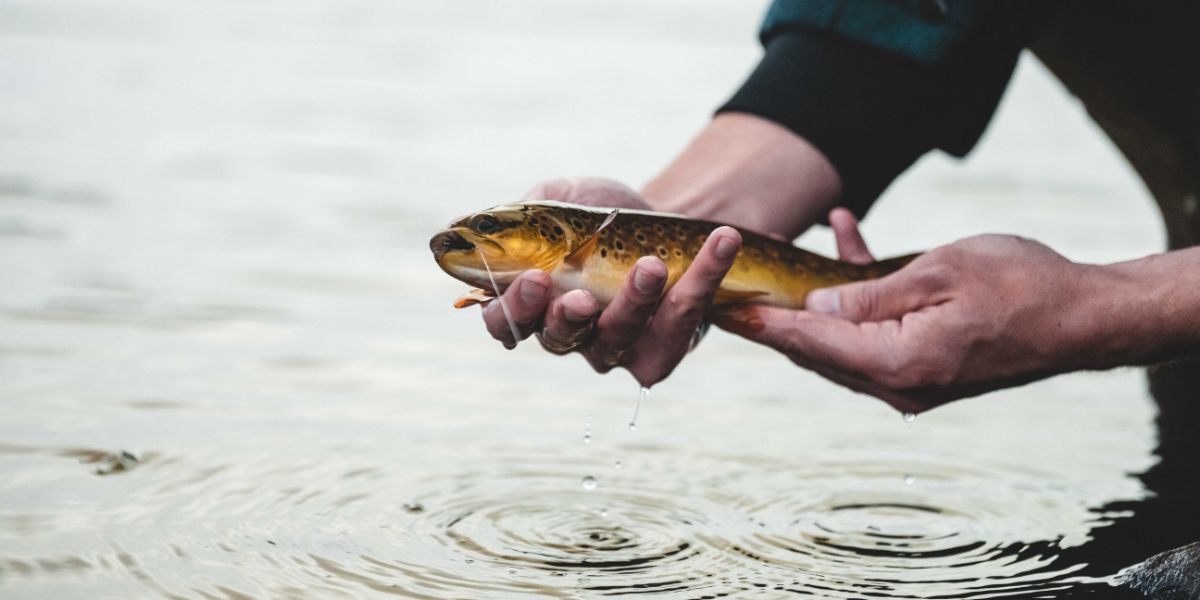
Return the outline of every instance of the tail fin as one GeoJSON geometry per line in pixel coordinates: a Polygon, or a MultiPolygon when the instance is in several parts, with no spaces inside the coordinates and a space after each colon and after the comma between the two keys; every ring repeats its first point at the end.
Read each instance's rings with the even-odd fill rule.
{"type": "Polygon", "coordinates": [[[883,277],[899,270],[921,255],[921,252],[912,254],[895,257],[860,266],[858,279],[874,279],[883,277]]]}

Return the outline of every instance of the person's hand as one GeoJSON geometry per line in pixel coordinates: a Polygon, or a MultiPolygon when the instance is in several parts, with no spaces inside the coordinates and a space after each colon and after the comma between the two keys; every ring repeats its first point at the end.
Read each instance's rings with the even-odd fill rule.
{"type": "MultiPolygon", "coordinates": [[[[1105,338],[1104,322],[1108,309],[1103,301],[1112,276],[1100,267],[1073,263],[1036,241],[1005,235],[985,235],[965,239],[930,251],[897,272],[883,278],[812,291],[806,300],[806,311],[756,306],[729,313],[717,325],[783,352],[796,363],[844,386],[881,398],[899,410],[917,413],[950,401],[1024,383],[1047,376],[1099,364],[1113,342],[1105,338]]],[[[843,260],[862,263],[872,260],[850,214],[839,208],[830,214],[843,260]]]]}
{"type": "MultiPolygon", "coordinates": [[[[712,233],[689,268],[664,296],[663,289],[668,276],[666,265],[656,257],[639,258],[614,300],[601,312],[598,301],[585,290],[573,290],[554,298],[549,274],[535,269],[521,274],[502,295],[521,340],[536,331],[544,348],[559,355],[578,350],[599,373],[619,366],[629,370],[641,385],[648,387],[667,377],[688,352],[706,309],[739,250],[742,239],[735,229],[723,226],[712,233]]],[[[554,200],[590,206],[647,210],[651,208],[637,192],[612,180],[585,178],[553,180],[537,185],[526,194],[524,200],[554,200]]],[[[499,302],[489,302],[482,311],[489,334],[511,349],[517,343],[499,302]]]]}

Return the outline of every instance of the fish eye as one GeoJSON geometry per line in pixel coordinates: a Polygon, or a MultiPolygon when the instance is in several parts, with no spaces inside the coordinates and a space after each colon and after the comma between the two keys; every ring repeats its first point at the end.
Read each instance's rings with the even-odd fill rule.
{"type": "Polygon", "coordinates": [[[471,226],[475,231],[484,234],[490,234],[499,230],[499,221],[494,217],[490,215],[479,215],[472,221],[471,226]]]}

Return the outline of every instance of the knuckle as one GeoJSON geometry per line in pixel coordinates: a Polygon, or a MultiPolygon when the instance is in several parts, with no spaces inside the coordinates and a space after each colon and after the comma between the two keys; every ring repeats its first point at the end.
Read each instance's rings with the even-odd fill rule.
{"type": "Polygon", "coordinates": [[[660,307],[660,312],[666,312],[679,322],[684,323],[699,322],[702,318],[709,301],[710,295],[701,290],[693,289],[682,289],[668,295],[664,302],[664,306],[660,307]]]}
{"type": "Polygon", "coordinates": [[[845,308],[850,315],[868,319],[876,315],[880,309],[880,300],[878,288],[878,284],[873,281],[868,281],[851,287],[845,295],[848,302],[845,308]]]}

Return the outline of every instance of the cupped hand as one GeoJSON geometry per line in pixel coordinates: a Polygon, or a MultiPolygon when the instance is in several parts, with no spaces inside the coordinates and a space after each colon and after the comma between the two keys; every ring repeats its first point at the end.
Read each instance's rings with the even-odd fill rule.
{"type": "MultiPolygon", "coordinates": [[[[668,276],[666,265],[656,257],[641,257],[627,276],[620,291],[604,310],[588,291],[574,289],[554,298],[549,274],[534,269],[521,274],[502,295],[520,340],[536,332],[543,347],[558,355],[578,350],[598,372],[606,372],[618,366],[627,369],[641,385],[648,387],[666,378],[689,351],[703,316],[728,269],[732,266],[742,240],[734,228],[720,227],[709,236],[693,263],[664,296],[663,291],[668,276]]],[[[648,210],[652,209],[636,191],[615,181],[595,178],[555,179],[536,186],[525,195],[524,200],[553,200],[599,207],[648,210]]],[[[483,318],[490,334],[511,349],[518,342],[499,302],[492,302],[483,308],[483,318]]]]}
{"type": "MultiPolygon", "coordinates": [[[[750,307],[730,313],[716,324],[742,336],[777,349],[799,365],[847,387],[882,399],[901,411],[916,413],[959,399],[1088,366],[1090,356],[1103,351],[1103,329],[1095,327],[1108,276],[1098,267],[1073,263],[1038,242],[1008,235],[982,235],[958,241],[928,252],[887,277],[810,292],[803,311],[764,306],[750,307]]],[[[851,214],[839,208],[830,214],[843,260],[862,263],[872,261],[851,214]]]]}

